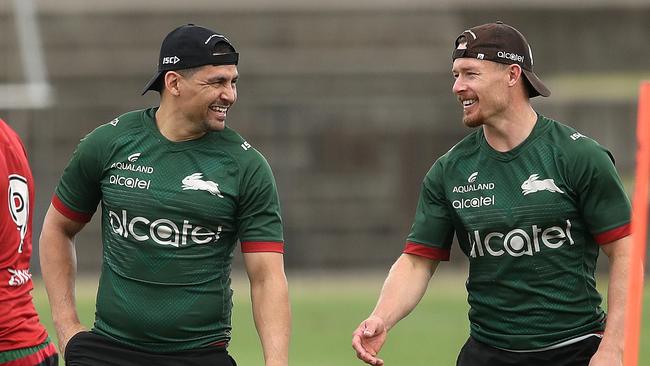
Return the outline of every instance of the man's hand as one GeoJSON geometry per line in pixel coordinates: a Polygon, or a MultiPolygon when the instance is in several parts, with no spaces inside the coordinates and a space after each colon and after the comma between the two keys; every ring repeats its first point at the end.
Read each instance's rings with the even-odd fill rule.
{"type": "Polygon", "coordinates": [[[599,349],[590,360],[589,366],[622,366],[623,364],[622,357],[622,353],[613,351],[605,350],[601,350],[599,349]]]}
{"type": "Polygon", "coordinates": [[[357,329],[353,332],[352,345],[357,354],[357,357],[369,365],[380,366],[384,365],[384,361],[381,359],[376,357],[386,339],[387,334],[387,330],[383,320],[376,316],[371,316],[361,323],[357,329]]]}
{"type": "Polygon", "coordinates": [[[74,324],[63,326],[57,326],[57,336],[59,343],[59,353],[63,356],[65,353],[65,349],[69,341],[72,337],[78,333],[83,331],[87,331],[86,327],[79,323],[74,323],[74,324]]]}

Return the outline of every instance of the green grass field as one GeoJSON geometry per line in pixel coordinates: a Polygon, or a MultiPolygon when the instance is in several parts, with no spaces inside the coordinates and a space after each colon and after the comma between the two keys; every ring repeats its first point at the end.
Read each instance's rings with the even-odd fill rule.
{"type": "MultiPolygon", "coordinates": [[[[293,318],[293,332],[290,357],[292,365],[303,366],[361,365],[350,346],[351,333],[373,308],[385,274],[342,274],[302,275],[289,273],[293,318]]],[[[389,366],[417,365],[432,365],[439,366],[454,365],[457,352],[466,339],[468,331],[466,296],[463,285],[464,279],[462,275],[443,271],[432,282],[425,297],[413,313],[401,322],[391,332],[381,355],[389,366]]],[[[233,340],[229,349],[241,366],[254,366],[263,365],[262,353],[252,320],[247,283],[244,278],[237,277],[233,284],[235,305],[233,321],[233,340]]],[[[92,326],[94,314],[94,300],[97,282],[95,278],[85,278],[78,281],[77,288],[78,307],[82,323],[92,326]]],[[[48,305],[42,283],[37,283],[34,295],[37,308],[51,335],[55,334],[52,327],[48,305]]],[[[650,316],[646,313],[642,329],[640,365],[650,364],[650,316]]],[[[645,291],[645,304],[650,303],[650,288],[645,291]]]]}

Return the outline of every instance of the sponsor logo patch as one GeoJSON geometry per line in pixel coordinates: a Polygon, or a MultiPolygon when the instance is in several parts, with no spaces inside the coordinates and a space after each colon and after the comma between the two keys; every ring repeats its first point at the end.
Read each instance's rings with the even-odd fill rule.
{"type": "Polygon", "coordinates": [[[472,198],[456,200],[452,201],[452,205],[455,209],[476,208],[491,206],[495,204],[495,199],[494,195],[490,196],[483,196],[472,198]]]}
{"type": "Polygon", "coordinates": [[[498,51],[497,54],[498,57],[503,58],[522,63],[524,62],[524,56],[523,56],[513,53],[502,51],[498,51]]]}
{"type": "MultiPolygon", "coordinates": [[[[137,165],[135,164],[120,162],[115,162],[111,164],[111,169],[116,169],[120,170],[136,172],[141,173],[151,174],[155,171],[153,167],[137,165]]],[[[129,159],[133,157],[132,154],[129,159]]],[[[135,160],[140,156],[138,155],[135,160]]]]}
{"type": "Polygon", "coordinates": [[[176,56],[173,56],[169,57],[164,57],[162,63],[163,65],[170,64],[175,64],[179,62],[180,60],[180,58],[176,56]]]}
{"type": "Polygon", "coordinates": [[[127,177],[121,176],[117,174],[113,174],[115,175],[110,175],[109,179],[109,183],[112,184],[134,189],[140,189],[147,190],[150,188],[151,180],[145,180],[137,178],[127,177]]]}
{"type": "Polygon", "coordinates": [[[586,137],[587,136],[585,136],[578,132],[571,134],[570,137],[573,141],[579,140],[578,139],[586,137]]]}
{"type": "Polygon", "coordinates": [[[219,225],[216,232],[201,226],[191,224],[188,220],[183,220],[182,224],[176,223],[168,219],[162,218],[152,220],[141,216],[129,217],[127,210],[122,210],[119,214],[113,211],[109,211],[110,225],[113,232],[121,237],[126,238],[130,237],[141,242],[151,240],[156,243],[164,246],[181,247],[192,244],[196,244],[200,245],[218,241],[223,227],[219,225]]]}
{"type": "Polygon", "coordinates": [[[487,256],[497,257],[505,255],[509,255],[513,257],[528,256],[532,256],[545,248],[552,249],[558,249],[568,242],[570,246],[574,244],[571,234],[571,222],[567,218],[565,227],[558,226],[554,226],[547,228],[541,228],[536,225],[532,225],[528,231],[520,228],[514,229],[505,233],[499,232],[492,232],[481,234],[478,229],[468,233],[469,241],[471,245],[471,249],[470,256],[473,258],[487,256]]]}
{"type": "Polygon", "coordinates": [[[9,286],[16,287],[23,285],[30,281],[32,276],[30,272],[29,274],[29,269],[8,269],[8,271],[11,275],[11,276],[8,282],[9,286]]]}
{"type": "Polygon", "coordinates": [[[137,161],[141,154],[142,153],[135,153],[131,155],[126,159],[130,162],[134,162],[137,161]]]}
{"type": "Polygon", "coordinates": [[[495,184],[491,182],[487,183],[475,183],[478,177],[479,172],[474,172],[468,177],[467,182],[470,184],[454,186],[452,190],[453,193],[465,193],[477,191],[492,190],[495,188],[495,184]]]}

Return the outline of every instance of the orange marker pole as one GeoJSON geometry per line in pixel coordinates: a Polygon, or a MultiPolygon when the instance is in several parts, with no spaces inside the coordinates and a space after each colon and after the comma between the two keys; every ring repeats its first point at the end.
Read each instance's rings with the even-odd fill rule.
{"type": "Polygon", "coordinates": [[[648,189],[650,173],[650,82],[646,81],[641,84],[638,109],[636,172],[631,224],[633,241],[632,258],[630,266],[630,275],[627,299],[627,307],[625,325],[625,343],[624,366],[638,366],[640,328],[641,322],[646,244],[648,215],[648,189]]]}

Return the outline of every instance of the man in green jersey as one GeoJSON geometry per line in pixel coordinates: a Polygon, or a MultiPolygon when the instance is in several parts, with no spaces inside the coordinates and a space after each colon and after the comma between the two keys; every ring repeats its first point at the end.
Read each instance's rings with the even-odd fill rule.
{"type": "Polygon", "coordinates": [[[157,72],[143,91],[155,90],[161,93],[160,107],[129,112],[97,128],[81,140],[62,176],[45,219],[40,244],[41,264],[61,351],[69,365],[235,365],[226,350],[231,338],[232,291],[230,287],[230,271],[234,248],[239,240],[250,282],[254,318],[262,345],[266,365],[287,366],[290,329],[290,313],[287,284],[283,266],[283,238],[277,189],[270,167],[262,155],[240,136],[225,125],[227,113],[237,99],[236,91],[238,54],[228,39],[215,31],[190,24],[176,28],[163,39],[157,72]],[[74,298],[75,268],[74,237],[90,219],[101,201],[103,260],[97,297],[95,325],[89,332],[79,323],[74,298]]]}
{"type": "Polygon", "coordinates": [[[468,290],[470,337],[458,356],[457,366],[543,365],[564,366],[610,366],[622,364],[625,297],[630,241],[630,205],[614,166],[611,154],[596,142],[573,129],[536,113],[528,99],[539,95],[549,96],[550,92],[533,72],[532,52],[525,38],[513,27],[498,22],[474,27],[465,31],[456,39],[453,57],[454,93],[463,107],[463,123],[469,127],[480,127],[436,161],[424,179],[414,221],[403,254],[391,268],[374,311],[353,333],[352,345],[360,359],[371,365],[384,365],[377,355],[390,329],[413,309],[422,297],[439,262],[448,259],[454,234],[469,262],[468,290]],[[600,249],[608,256],[610,267],[607,316],[601,308],[601,298],[595,287],[594,269],[600,249]]]}

